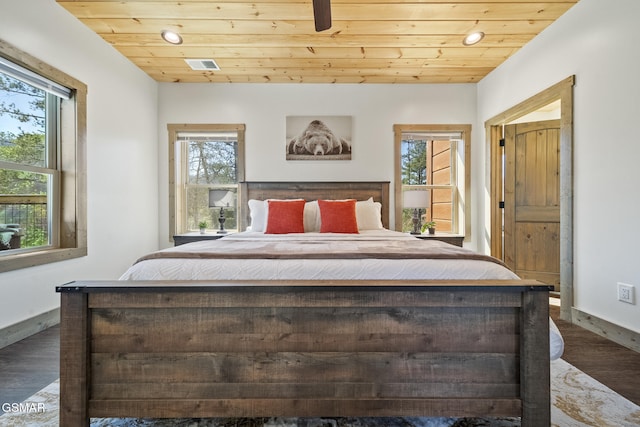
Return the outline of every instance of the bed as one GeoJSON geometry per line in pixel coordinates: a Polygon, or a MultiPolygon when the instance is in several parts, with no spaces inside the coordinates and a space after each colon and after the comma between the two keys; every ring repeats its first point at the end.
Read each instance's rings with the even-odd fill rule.
{"type": "Polygon", "coordinates": [[[240,226],[251,230],[214,241],[192,243],[142,256],[118,281],[76,281],[56,288],[61,295],[61,395],[60,426],[87,426],[91,417],[179,418],[184,417],[272,417],[507,416],[522,417],[522,426],[550,425],[549,361],[561,353],[562,339],[548,316],[548,286],[532,280],[521,280],[496,260],[440,242],[425,241],[389,230],[388,182],[298,183],[246,182],[240,187],[242,206],[254,206],[241,213],[240,226]],[[299,230],[300,203],[296,202],[296,234],[289,231],[291,199],[303,199],[303,230],[299,230]],[[343,231],[345,211],[351,224],[343,231]],[[352,232],[354,203],[357,231],[352,232]],[[336,229],[317,229],[333,222],[336,229]]]}

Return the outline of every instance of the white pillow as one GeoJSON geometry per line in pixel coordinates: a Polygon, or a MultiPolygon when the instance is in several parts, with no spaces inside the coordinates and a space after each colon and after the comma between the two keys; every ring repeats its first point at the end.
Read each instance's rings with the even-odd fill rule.
{"type": "Polygon", "coordinates": [[[319,207],[317,201],[312,201],[305,204],[304,213],[304,226],[305,232],[319,232],[320,230],[321,220],[319,207]]]}
{"type": "Polygon", "coordinates": [[[373,201],[373,197],[368,199],[369,200],[356,202],[356,217],[359,230],[374,230],[383,228],[381,217],[381,203],[373,201]]]}
{"type": "Polygon", "coordinates": [[[248,201],[249,211],[250,209],[251,226],[250,224],[251,231],[264,232],[266,228],[267,212],[268,206],[267,202],[262,200],[251,199],[248,201]]]}

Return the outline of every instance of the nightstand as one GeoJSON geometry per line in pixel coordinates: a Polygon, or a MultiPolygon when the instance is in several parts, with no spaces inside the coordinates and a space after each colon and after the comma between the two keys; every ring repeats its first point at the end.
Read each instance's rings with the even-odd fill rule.
{"type": "Polygon", "coordinates": [[[445,242],[454,245],[462,247],[463,245],[464,236],[460,235],[441,233],[434,234],[429,234],[413,235],[420,239],[426,240],[433,239],[445,242]]]}
{"type": "Polygon", "coordinates": [[[174,246],[177,246],[188,243],[205,240],[214,240],[219,239],[232,233],[223,234],[209,233],[202,234],[199,232],[190,232],[173,236],[174,242],[174,246]]]}

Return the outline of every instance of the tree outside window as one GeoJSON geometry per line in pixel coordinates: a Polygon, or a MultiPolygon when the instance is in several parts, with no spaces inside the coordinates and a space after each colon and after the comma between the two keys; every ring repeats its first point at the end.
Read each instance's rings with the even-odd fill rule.
{"type": "MultiPolygon", "coordinates": [[[[217,224],[213,217],[219,209],[209,208],[209,189],[225,189],[237,194],[237,133],[233,133],[198,137],[208,139],[206,140],[189,139],[180,142],[187,145],[187,166],[186,189],[187,193],[186,200],[186,231],[192,231],[198,229],[198,223],[207,222],[210,228],[215,228],[217,224]]],[[[225,210],[226,220],[224,226],[228,229],[237,229],[237,218],[234,206],[225,210]]]]}
{"type": "MultiPolygon", "coordinates": [[[[412,186],[417,186],[424,187],[427,183],[427,149],[427,141],[422,139],[418,140],[414,140],[412,136],[408,135],[402,139],[401,156],[401,169],[403,189],[418,188],[412,186]]],[[[413,213],[414,209],[402,209],[402,231],[411,231],[413,228],[413,213]]],[[[418,209],[418,214],[421,219],[421,223],[425,223],[429,219],[426,218],[428,207],[424,209],[418,209]]]]}
{"type": "Polygon", "coordinates": [[[57,115],[46,107],[55,108],[58,104],[56,97],[26,83],[0,72],[0,249],[8,249],[31,248],[50,244],[48,207],[55,166],[50,164],[55,157],[52,152],[56,149],[49,148],[47,135],[47,118],[54,120],[57,115]]]}

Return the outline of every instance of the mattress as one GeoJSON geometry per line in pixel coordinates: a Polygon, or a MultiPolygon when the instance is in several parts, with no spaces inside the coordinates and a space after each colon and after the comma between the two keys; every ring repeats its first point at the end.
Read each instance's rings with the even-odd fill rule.
{"type": "MultiPolygon", "coordinates": [[[[121,276],[120,280],[492,280],[512,280],[520,278],[496,259],[435,240],[421,240],[409,234],[384,229],[374,230],[364,230],[357,234],[321,233],[316,232],[281,234],[270,234],[249,231],[231,234],[220,239],[200,241],[162,250],[140,259],[121,276]],[[395,256],[371,253],[382,245],[394,249],[395,256]],[[275,256],[260,252],[264,247],[279,248],[280,252],[275,256]],[[416,256],[416,252],[421,249],[426,253],[437,254],[433,257],[416,256]],[[310,254],[315,251],[314,257],[304,256],[305,251],[310,254]],[[228,255],[236,251],[240,257],[228,255]],[[401,254],[405,246],[406,256],[401,254]]],[[[563,351],[564,343],[556,325],[550,320],[551,360],[559,358],[563,351]]]]}
{"type": "MultiPolygon", "coordinates": [[[[507,268],[498,263],[479,259],[431,259],[409,258],[404,259],[377,257],[357,258],[358,244],[365,245],[375,241],[394,243],[405,240],[419,244],[430,250],[434,248],[453,248],[449,244],[434,240],[422,241],[408,234],[387,230],[367,230],[357,234],[297,233],[293,234],[271,235],[258,232],[245,232],[233,234],[218,240],[199,241],[160,251],[165,257],[137,262],[122,275],[121,280],[296,280],[366,280],[370,279],[385,280],[413,280],[424,279],[435,280],[458,279],[519,279],[516,275],[507,268]],[[223,239],[227,245],[232,241],[248,250],[252,241],[256,246],[264,242],[279,242],[290,247],[309,242],[339,242],[342,247],[348,244],[353,255],[347,258],[340,257],[305,259],[267,258],[259,255],[250,259],[219,259],[187,258],[187,253],[202,253],[217,245],[223,239]],[[170,254],[177,254],[174,259],[170,254]]],[[[459,248],[463,252],[474,253],[466,249],[459,248]]]]}

